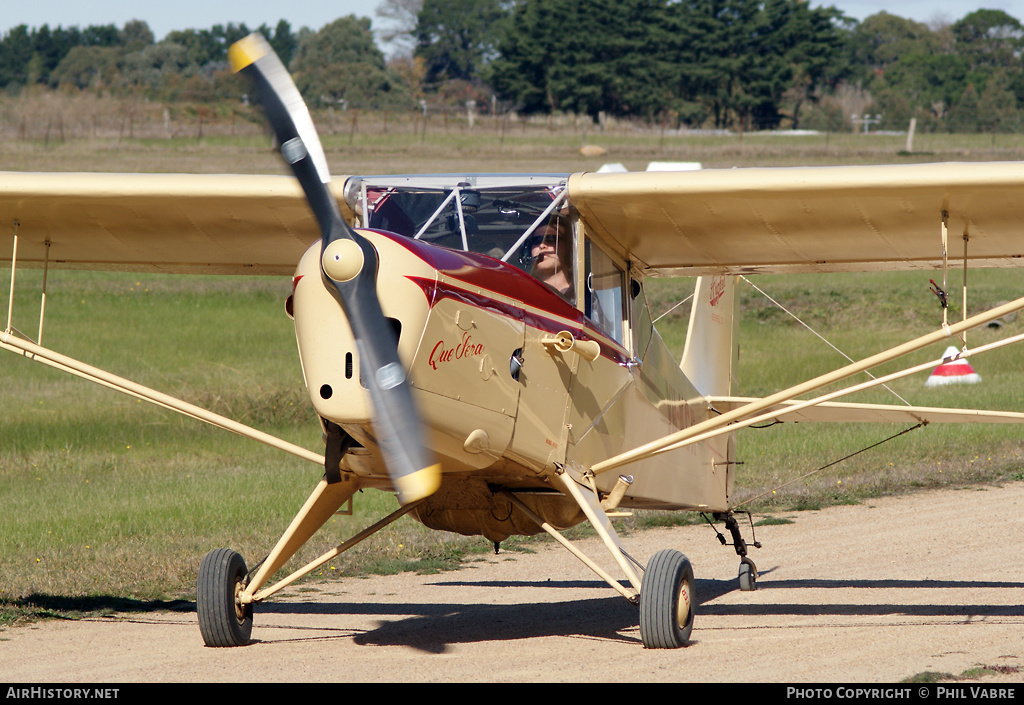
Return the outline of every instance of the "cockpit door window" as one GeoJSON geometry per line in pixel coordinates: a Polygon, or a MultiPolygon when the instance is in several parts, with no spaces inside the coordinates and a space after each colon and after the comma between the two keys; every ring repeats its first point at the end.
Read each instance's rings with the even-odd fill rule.
{"type": "Polygon", "coordinates": [[[585,256],[586,263],[585,278],[585,313],[598,327],[620,344],[624,342],[624,297],[625,271],[615,263],[611,257],[588,239],[586,243],[585,256]]]}

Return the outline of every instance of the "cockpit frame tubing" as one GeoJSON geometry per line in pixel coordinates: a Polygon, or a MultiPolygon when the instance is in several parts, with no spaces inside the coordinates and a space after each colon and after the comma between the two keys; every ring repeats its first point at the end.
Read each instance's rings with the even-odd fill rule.
{"type": "Polygon", "coordinates": [[[511,256],[523,246],[526,241],[539,225],[547,219],[554,210],[567,196],[567,190],[562,190],[552,201],[523,234],[502,257],[500,261],[507,262],[511,256]]]}
{"type": "MultiPolygon", "coordinates": [[[[439,215],[459,192],[458,187],[455,187],[415,235],[413,239],[420,240],[426,231],[434,222],[439,215]]],[[[465,235],[463,231],[463,241],[465,241],[465,235]]]]}

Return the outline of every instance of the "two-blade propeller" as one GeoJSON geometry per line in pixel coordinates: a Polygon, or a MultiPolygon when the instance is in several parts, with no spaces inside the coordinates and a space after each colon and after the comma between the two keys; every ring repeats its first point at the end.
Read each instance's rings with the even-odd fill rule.
{"type": "Polygon", "coordinates": [[[321,270],[325,284],[343,308],[356,340],[363,381],[369,390],[374,410],[373,427],[389,473],[403,505],[433,494],[440,485],[440,467],[423,444],[421,423],[414,406],[406,374],[398,355],[396,334],[383,314],[376,290],[378,259],[374,246],[345,223],[329,187],[330,177],[324,153],[308,110],[285,67],[261,35],[253,34],[233,45],[228,52],[232,67],[252,78],[260,102],[276,135],[281,154],[301,184],[320,227],[322,235],[321,270]]]}

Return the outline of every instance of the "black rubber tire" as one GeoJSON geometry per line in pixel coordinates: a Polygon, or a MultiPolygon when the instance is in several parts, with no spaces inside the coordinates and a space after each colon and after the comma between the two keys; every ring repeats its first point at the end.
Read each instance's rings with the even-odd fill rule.
{"type": "Polygon", "coordinates": [[[222,548],[211,551],[202,559],[197,580],[197,613],[201,633],[206,645],[212,647],[224,647],[243,646],[250,642],[253,620],[251,604],[242,606],[237,601],[237,596],[246,584],[247,569],[243,556],[230,549],[222,548]]]}
{"type": "Polygon", "coordinates": [[[757,569],[753,562],[749,558],[743,557],[739,567],[739,585],[741,591],[756,591],[757,569]]]}
{"type": "Polygon", "coordinates": [[[652,557],[645,570],[641,587],[640,602],[640,630],[642,642],[646,648],[678,648],[686,645],[693,627],[696,604],[693,571],[688,558],[678,550],[664,548],[652,557]]]}

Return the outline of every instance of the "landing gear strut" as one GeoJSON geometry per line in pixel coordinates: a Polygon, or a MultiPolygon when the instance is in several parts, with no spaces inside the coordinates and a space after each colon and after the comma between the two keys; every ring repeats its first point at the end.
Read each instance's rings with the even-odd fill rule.
{"type": "MultiPolygon", "coordinates": [[[[747,544],[743,538],[734,512],[730,511],[725,513],[715,513],[713,518],[724,522],[731,535],[736,552],[741,558],[738,575],[739,586],[741,591],[752,591],[756,589],[757,569],[753,561],[748,557],[747,544]]],[[[716,530],[717,537],[722,545],[728,545],[724,536],[716,530]]],[[[760,543],[754,540],[752,545],[757,548],[761,547],[760,543]]],[[[753,537],[753,525],[751,520],[751,532],[753,537]]]]}

